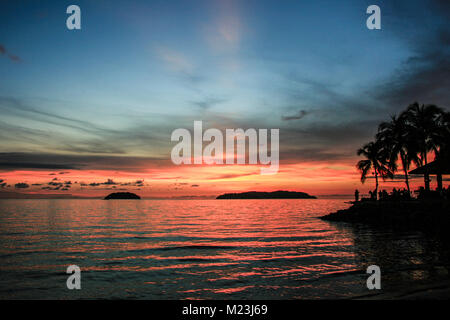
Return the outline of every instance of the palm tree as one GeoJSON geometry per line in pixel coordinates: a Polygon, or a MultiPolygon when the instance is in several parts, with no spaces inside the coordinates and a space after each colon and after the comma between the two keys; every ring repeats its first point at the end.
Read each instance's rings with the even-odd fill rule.
{"type": "MultiPolygon", "coordinates": [[[[435,160],[439,160],[443,161],[447,163],[450,161],[450,114],[449,112],[443,112],[438,119],[438,123],[440,132],[439,137],[437,143],[438,148],[435,151],[435,160]]],[[[437,174],[437,186],[438,190],[442,190],[443,187],[442,174],[437,174]]]]}
{"type": "Polygon", "coordinates": [[[437,148],[435,151],[436,158],[450,158],[450,143],[449,145],[450,139],[450,112],[442,112],[438,119],[438,125],[440,132],[437,138],[437,148]]]}
{"type": "MultiPolygon", "coordinates": [[[[410,126],[410,132],[412,141],[415,141],[418,155],[415,160],[416,164],[419,166],[428,165],[427,154],[431,151],[438,152],[438,144],[441,138],[440,137],[441,131],[439,128],[439,119],[444,112],[442,109],[434,105],[420,105],[416,102],[409,106],[405,112],[406,119],[410,126]]],[[[430,190],[430,184],[429,173],[424,173],[425,190],[430,190]]]]}
{"type": "Polygon", "coordinates": [[[388,165],[389,169],[392,173],[397,171],[397,159],[400,158],[405,178],[405,183],[409,194],[410,194],[410,190],[408,173],[411,163],[416,160],[416,152],[415,145],[409,134],[411,132],[411,128],[406,119],[406,114],[402,113],[399,117],[395,116],[391,116],[391,121],[380,123],[376,138],[386,150],[388,157],[388,165]]]}
{"type": "Polygon", "coordinates": [[[392,173],[389,169],[387,165],[388,159],[386,152],[386,150],[382,148],[380,141],[376,141],[374,142],[370,142],[366,144],[356,152],[358,156],[363,156],[367,159],[360,160],[357,164],[357,168],[361,173],[361,182],[364,183],[370,171],[372,170],[375,177],[375,197],[377,197],[378,191],[378,177],[380,177],[384,180],[388,177],[393,177],[392,173]]]}

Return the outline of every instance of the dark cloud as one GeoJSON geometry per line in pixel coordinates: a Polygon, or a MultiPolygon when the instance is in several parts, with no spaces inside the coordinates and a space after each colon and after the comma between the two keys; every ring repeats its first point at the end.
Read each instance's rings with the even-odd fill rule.
{"type": "Polygon", "coordinates": [[[129,182],[117,183],[118,185],[123,186],[135,186],[140,187],[144,186],[144,180],[135,180],[137,181],[129,182]]]}
{"type": "Polygon", "coordinates": [[[18,189],[23,189],[31,187],[28,185],[30,184],[24,183],[17,183],[16,185],[15,183],[15,188],[18,189]]]}
{"type": "Polygon", "coordinates": [[[4,45],[0,44],[0,55],[6,55],[11,61],[16,62],[21,62],[21,58],[20,57],[16,55],[11,53],[8,51],[7,50],[4,45]]]}
{"type": "Polygon", "coordinates": [[[320,121],[304,124],[300,126],[280,128],[280,151],[289,150],[294,148],[308,150],[306,149],[316,150],[320,149],[331,150],[338,147],[344,150],[348,147],[353,147],[366,140],[372,138],[376,131],[379,123],[381,119],[372,120],[364,120],[335,123],[320,121]]]}
{"type": "Polygon", "coordinates": [[[404,108],[414,101],[437,104],[443,107],[450,107],[450,62],[450,2],[436,0],[425,3],[413,4],[409,1],[401,1],[388,4],[393,6],[391,10],[392,29],[399,39],[410,47],[412,54],[394,73],[390,79],[376,87],[375,97],[383,101],[393,110],[397,111],[404,108]],[[420,5],[426,6],[426,10],[420,9],[420,5]]]}
{"type": "Polygon", "coordinates": [[[0,170],[40,169],[70,169],[77,170],[81,169],[104,170],[140,171],[155,166],[171,165],[170,159],[154,158],[149,157],[117,156],[110,156],[106,155],[102,156],[88,155],[66,155],[46,153],[0,153],[0,170]]]}
{"type": "Polygon", "coordinates": [[[418,47],[415,55],[407,60],[394,76],[392,80],[378,88],[379,92],[377,96],[390,105],[397,106],[402,109],[414,101],[437,104],[446,107],[450,107],[450,96],[448,88],[450,88],[450,32],[446,30],[441,30],[439,34],[435,35],[426,42],[423,47],[418,47]]]}
{"type": "Polygon", "coordinates": [[[280,152],[280,163],[285,164],[289,164],[301,162],[305,162],[322,161],[324,162],[342,160],[346,160],[354,158],[355,153],[354,148],[350,148],[346,152],[342,150],[330,150],[330,148],[321,147],[313,148],[305,148],[299,147],[295,149],[285,149],[280,152]]]}
{"type": "Polygon", "coordinates": [[[19,62],[21,61],[21,58],[16,55],[8,54],[8,56],[12,61],[19,62]]]}
{"type": "Polygon", "coordinates": [[[195,184],[191,185],[191,187],[199,187],[199,185],[198,184],[195,184]]]}
{"type": "Polygon", "coordinates": [[[296,115],[288,116],[283,116],[282,119],[283,121],[298,120],[299,120],[305,117],[308,113],[308,112],[304,110],[300,110],[296,115]]]}
{"type": "Polygon", "coordinates": [[[117,183],[116,183],[111,179],[107,179],[107,181],[100,184],[107,185],[117,185],[117,183]]]}
{"type": "Polygon", "coordinates": [[[21,162],[0,162],[0,170],[5,169],[78,169],[78,168],[72,165],[53,164],[51,163],[43,163],[21,162]]]}

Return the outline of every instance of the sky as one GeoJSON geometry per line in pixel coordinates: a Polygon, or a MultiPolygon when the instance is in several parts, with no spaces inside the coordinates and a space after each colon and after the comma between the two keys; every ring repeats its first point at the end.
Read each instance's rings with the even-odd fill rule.
{"type": "MultiPolygon", "coordinates": [[[[415,102],[435,104],[447,110],[450,105],[450,3],[446,1],[262,1],[193,0],[189,1],[7,1],[0,2],[0,193],[53,194],[89,197],[106,195],[112,190],[128,190],[147,197],[167,197],[214,196],[225,192],[289,190],[303,191],[316,195],[352,194],[356,187],[365,192],[373,187],[370,179],[362,186],[355,165],[357,161],[356,150],[374,137],[378,124],[415,102]],[[204,128],[280,129],[280,169],[276,175],[260,175],[260,165],[174,165],[170,159],[170,152],[176,143],[169,139],[176,128],[192,129],[195,120],[202,120],[204,128]],[[373,3],[381,7],[381,30],[368,30],[366,8],[373,3]],[[81,9],[81,30],[68,30],[66,7],[76,3],[81,9]]],[[[402,181],[386,181],[383,186],[390,189],[402,181]]]]}

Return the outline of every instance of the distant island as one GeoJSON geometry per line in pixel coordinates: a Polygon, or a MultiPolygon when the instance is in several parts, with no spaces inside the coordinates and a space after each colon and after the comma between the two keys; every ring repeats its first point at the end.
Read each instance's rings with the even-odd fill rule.
{"type": "Polygon", "coordinates": [[[316,199],[316,197],[303,192],[285,191],[263,192],[249,191],[251,192],[235,193],[229,193],[220,195],[215,199],[316,199]]]}
{"type": "Polygon", "coordinates": [[[115,193],[112,193],[105,197],[104,200],[119,199],[137,199],[135,200],[141,199],[140,196],[137,195],[133,193],[127,192],[119,192],[115,193]]]}

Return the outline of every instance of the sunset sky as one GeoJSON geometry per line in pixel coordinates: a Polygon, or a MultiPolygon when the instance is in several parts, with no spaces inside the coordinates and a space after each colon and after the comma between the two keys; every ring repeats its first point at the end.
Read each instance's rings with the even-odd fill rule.
{"type": "MultiPolygon", "coordinates": [[[[446,1],[216,1],[212,0],[172,1],[0,1],[0,193],[55,194],[82,196],[103,196],[114,190],[128,190],[146,197],[210,196],[233,191],[270,191],[282,189],[301,191],[316,195],[352,194],[356,187],[365,192],[374,186],[371,179],[361,186],[356,168],[356,149],[373,138],[378,125],[413,102],[437,104],[447,110],[450,105],[450,3],[446,1]],[[176,143],[170,140],[171,132],[179,127],[192,130],[194,120],[202,120],[204,128],[280,129],[280,168],[277,175],[260,175],[260,165],[174,165],[170,159],[170,151],[176,143]],[[381,6],[382,30],[366,29],[366,9],[371,3],[381,6]],[[66,7],[75,3],[81,7],[81,30],[67,30],[66,25],[66,7]]],[[[402,180],[383,184],[389,190],[395,185],[403,186],[402,180]]]]}

